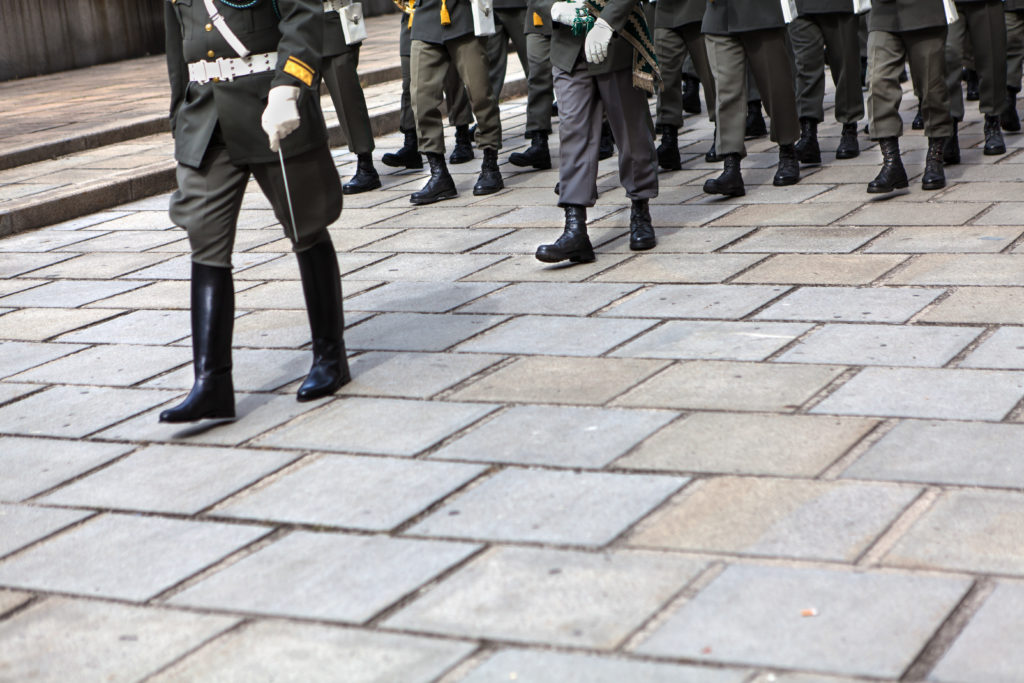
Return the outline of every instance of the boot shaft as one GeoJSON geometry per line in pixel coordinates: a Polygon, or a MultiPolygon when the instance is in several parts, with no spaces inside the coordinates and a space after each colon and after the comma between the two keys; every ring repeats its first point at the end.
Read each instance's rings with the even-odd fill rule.
{"type": "Polygon", "coordinates": [[[498,163],[497,150],[492,148],[485,148],[483,151],[483,157],[481,165],[481,172],[498,172],[498,163]]]}
{"type": "Polygon", "coordinates": [[[565,224],[564,229],[566,233],[581,233],[586,234],[587,230],[586,222],[587,218],[586,207],[579,205],[570,205],[564,205],[565,224]]]}

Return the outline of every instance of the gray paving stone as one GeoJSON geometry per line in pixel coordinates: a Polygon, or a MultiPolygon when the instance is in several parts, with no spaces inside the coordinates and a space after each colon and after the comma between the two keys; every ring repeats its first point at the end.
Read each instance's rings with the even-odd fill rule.
{"type": "Polygon", "coordinates": [[[826,469],[878,423],[868,419],[799,415],[771,415],[716,413],[693,413],[667,427],[648,439],[626,456],[615,463],[615,467],[665,471],[814,477],[826,469]]]}
{"type": "Polygon", "coordinates": [[[349,279],[358,280],[406,281],[428,282],[457,280],[479,271],[500,261],[504,257],[484,254],[412,254],[402,253],[348,275],[349,279]]]}
{"type": "MultiPolygon", "coordinates": [[[[494,215],[494,210],[490,211],[491,215],[481,223],[481,227],[548,228],[561,228],[564,224],[564,210],[554,205],[554,201],[549,205],[542,204],[523,206],[517,201],[518,208],[504,211],[499,215],[494,215]]],[[[620,210],[621,206],[596,206],[587,208],[587,223],[596,223],[599,219],[608,214],[620,210]]],[[[466,225],[470,225],[478,214],[474,213],[467,215],[466,225]]],[[[482,208],[476,210],[483,213],[482,208]]],[[[554,200],[554,195],[549,195],[554,200]]]]}
{"type": "Polygon", "coordinates": [[[154,683],[188,683],[205,680],[223,683],[269,683],[273,681],[303,681],[309,683],[329,683],[339,681],[350,683],[429,683],[474,651],[475,645],[471,643],[337,627],[263,620],[250,623],[219,638],[150,680],[154,683]]]}
{"type": "Polygon", "coordinates": [[[929,675],[928,680],[943,683],[1011,683],[1018,678],[1024,667],[1024,654],[1018,646],[1014,635],[1024,630],[1024,585],[1016,582],[1001,582],[970,621],[929,675]]]}
{"type": "Polygon", "coordinates": [[[41,389],[40,385],[9,382],[0,382],[0,405],[28,395],[41,389]]]}
{"type": "Polygon", "coordinates": [[[3,345],[3,352],[0,356],[0,377],[7,377],[86,348],[84,345],[11,341],[4,340],[3,345]]]}
{"type": "Polygon", "coordinates": [[[762,255],[733,254],[667,254],[654,253],[635,256],[623,264],[602,273],[594,279],[599,282],[647,283],[718,283],[748,268],[764,258],[762,255]]]}
{"type": "Polygon", "coordinates": [[[585,405],[600,405],[605,403],[667,365],[665,361],[628,359],[555,357],[528,357],[519,359],[457,391],[450,397],[454,400],[491,401],[518,403],[563,403],[585,405]]]}
{"type": "Polygon", "coordinates": [[[1024,289],[1009,287],[964,287],[953,290],[948,297],[920,316],[922,322],[936,322],[990,324],[1019,324],[1024,318],[1024,289]]]}
{"type": "MultiPolygon", "coordinates": [[[[732,207],[724,206],[707,207],[693,204],[681,205],[676,204],[666,205],[651,203],[650,208],[653,224],[656,229],[662,228],[687,227],[703,225],[725,214],[732,207]]],[[[623,228],[629,228],[630,215],[629,211],[623,210],[595,219],[588,217],[588,227],[591,222],[597,227],[613,226],[623,228]]],[[[703,197],[703,192],[692,195],[696,197],[703,197]]]]}
{"type": "Polygon", "coordinates": [[[123,344],[97,346],[53,361],[16,375],[12,379],[19,381],[55,384],[79,384],[127,387],[169,370],[191,360],[191,353],[188,349],[176,347],[158,347],[123,344]]]}
{"type": "Polygon", "coordinates": [[[741,322],[669,321],[613,352],[613,356],[685,359],[741,360],[762,360],[785,346],[810,329],[811,325],[797,323],[753,322],[741,322]]]}
{"type": "MultiPolygon", "coordinates": [[[[973,223],[979,225],[994,225],[1017,226],[1020,224],[1021,211],[1024,210],[1024,202],[1000,201],[994,205],[983,215],[974,219],[973,223]]],[[[1004,167],[992,168],[1004,178],[1003,173],[1014,173],[1014,172],[1004,167]]],[[[1018,175],[1021,171],[1016,171],[1018,175]]]]}
{"type": "Polygon", "coordinates": [[[0,252],[21,252],[25,253],[44,252],[55,250],[90,239],[94,234],[41,229],[34,231],[6,237],[0,245],[0,252]]]}
{"type": "MultiPolygon", "coordinates": [[[[191,257],[186,253],[169,259],[164,255],[165,260],[155,265],[138,270],[134,268],[131,272],[131,279],[156,280],[188,280],[191,267],[191,257]]],[[[254,266],[264,263],[280,256],[272,253],[240,252],[235,251],[232,255],[233,275],[236,280],[244,280],[243,271],[254,266]]],[[[91,257],[108,256],[106,255],[92,255],[88,254],[76,260],[83,260],[91,257]]]]}
{"type": "MultiPolygon", "coordinates": [[[[298,284],[300,274],[295,258],[288,254],[268,253],[264,255],[270,258],[238,272],[235,279],[239,281],[256,280],[266,280],[298,284]]],[[[380,261],[386,257],[381,254],[355,253],[338,253],[336,257],[340,272],[347,280],[347,275],[366,266],[380,261]]],[[[297,300],[302,301],[301,285],[297,290],[297,300]]]]}
{"type": "Polygon", "coordinates": [[[441,253],[460,253],[470,251],[511,232],[510,228],[427,228],[423,229],[413,228],[361,248],[360,251],[375,252],[418,252],[441,253]]]}
{"type": "MultiPolygon", "coordinates": [[[[302,346],[310,341],[310,332],[307,315],[304,310],[260,310],[236,317],[233,338],[233,347],[280,348],[294,349],[302,346]]],[[[347,325],[355,324],[360,314],[344,316],[347,325]]]]}
{"type": "Polygon", "coordinates": [[[474,313],[517,314],[582,315],[588,315],[639,288],[639,285],[624,285],[604,283],[523,282],[514,284],[469,304],[461,312],[474,313]]]}
{"type": "Polygon", "coordinates": [[[674,664],[578,653],[564,653],[549,651],[501,650],[461,679],[459,683],[495,683],[499,681],[521,680],[531,683],[621,683],[625,681],[642,681],[646,683],[676,683],[683,681],[690,683],[742,683],[748,680],[749,671],[674,664]]]}
{"type": "Polygon", "coordinates": [[[606,545],[684,485],[689,479],[677,477],[521,469],[514,468],[503,470],[447,502],[408,530],[409,534],[482,540],[600,546],[606,545]]]}
{"type": "Polygon", "coordinates": [[[31,272],[57,263],[72,257],[65,253],[0,253],[0,278],[8,278],[31,272]]]}
{"type": "Polygon", "coordinates": [[[899,226],[893,228],[886,234],[869,245],[865,251],[869,253],[922,253],[945,252],[959,253],[970,252],[999,252],[1020,236],[1022,229],[1018,227],[954,226],[921,226],[907,227],[899,226]]]}
{"type": "Polygon", "coordinates": [[[977,573],[1024,575],[1024,535],[1020,523],[1024,510],[1024,502],[1018,492],[965,490],[945,491],[924,516],[902,535],[897,543],[882,559],[884,565],[920,568],[938,568],[977,573]]]}
{"type": "Polygon", "coordinates": [[[461,314],[383,313],[347,331],[346,342],[349,349],[356,350],[424,351],[442,351],[507,320],[507,316],[493,316],[461,314]]]}
{"type": "Polygon", "coordinates": [[[0,563],[0,585],[31,590],[49,591],[137,601],[147,600],[266,534],[268,529],[250,526],[115,514],[99,516],[30,548],[0,563]]]}
{"type": "Polygon", "coordinates": [[[558,355],[567,356],[589,356],[602,354],[643,332],[656,323],[646,320],[621,320],[559,316],[545,316],[528,315],[515,318],[460,345],[458,351],[489,353],[558,355]]]}
{"type": "MultiPolygon", "coordinates": [[[[440,210],[445,207],[432,207],[425,210],[414,210],[376,222],[374,227],[421,228],[451,228],[451,212],[440,210]]],[[[500,208],[484,205],[485,206],[459,207],[460,224],[466,226],[494,227],[510,224],[499,220],[508,210],[504,207],[500,208]]],[[[406,208],[409,208],[408,194],[403,193],[406,208]]],[[[451,173],[456,174],[461,169],[455,168],[450,168],[451,173]]],[[[511,222],[512,227],[518,227],[519,223],[511,222]]],[[[420,186],[416,185],[410,192],[418,190],[420,186]]]]}
{"type": "Polygon", "coordinates": [[[0,338],[13,341],[44,341],[70,331],[77,330],[112,317],[121,311],[105,310],[34,308],[22,308],[0,316],[0,338]]]}
{"type": "Polygon", "coordinates": [[[844,562],[854,562],[922,491],[919,487],[886,484],[839,482],[737,477],[720,477],[699,481],[677,494],[665,505],[641,522],[626,538],[627,545],[639,547],[844,562]]]}
{"type": "Polygon", "coordinates": [[[701,661],[823,671],[852,675],[899,677],[970,587],[968,579],[909,575],[738,565],[729,567],[694,599],[682,606],[666,623],[636,649],[641,654],[691,658],[701,661]],[[802,617],[803,610],[816,610],[816,617],[802,617]]]}
{"type": "Polygon", "coordinates": [[[305,310],[305,301],[303,296],[301,283],[296,280],[279,280],[270,282],[258,284],[236,294],[236,306],[238,310],[282,309],[305,310]]]}
{"type": "Polygon", "coordinates": [[[902,225],[963,225],[988,208],[988,204],[980,203],[965,203],[959,204],[914,202],[910,203],[878,202],[867,204],[839,220],[839,224],[864,226],[873,225],[885,226],[902,225]]]}
{"type": "MultiPolygon", "coordinates": [[[[602,253],[596,262],[581,264],[547,266],[537,261],[533,255],[512,256],[495,265],[467,276],[464,280],[473,281],[523,282],[533,281],[540,282],[577,282],[591,278],[596,274],[609,269],[631,257],[624,254],[602,253]]],[[[555,239],[557,234],[549,237],[548,241],[555,239]]]]}
{"type": "Polygon", "coordinates": [[[17,501],[33,496],[131,451],[135,447],[122,444],[15,437],[0,437],[0,471],[4,471],[4,477],[0,478],[0,500],[17,501]]]}
{"type": "Polygon", "coordinates": [[[804,227],[792,227],[772,226],[765,227],[746,237],[738,243],[727,247],[726,252],[784,253],[788,252],[809,253],[817,252],[848,253],[855,250],[881,233],[883,228],[870,228],[840,227],[832,228],[816,226],[804,227]]]}
{"type": "MultiPolygon", "coordinates": [[[[702,228],[696,227],[662,227],[661,223],[655,222],[658,243],[657,248],[658,253],[712,253],[751,232],[751,228],[706,227],[702,228]]],[[[633,253],[629,246],[628,234],[624,232],[617,239],[601,251],[633,253]]],[[[669,207],[674,211],[682,207],[673,206],[669,207]]]]}
{"type": "Polygon", "coordinates": [[[91,513],[82,511],[50,509],[37,506],[0,504],[0,557],[5,556],[88,517],[91,513]]]}
{"type": "Polygon", "coordinates": [[[293,454],[249,449],[199,448],[183,446],[154,445],[141,449],[114,464],[45,496],[39,501],[46,504],[105,509],[118,509],[186,514],[195,514],[293,461],[298,457],[293,454]]]}
{"type": "Polygon", "coordinates": [[[714,221],[711,225],[732,226],[796,226],[800,225],[821,226],[830,224],[859,207],[859,203],[848,202],[831,204],[817,203],[813,204],[763,205],[748,205],[740,206],[726,215],[714,221]]]}
{"type": "Polygon", "coordinates": [[[412,456],[471,424],[494,410],[496,406],[487,404],[447,403],[391,399],[347,397],[331,402],[319,409],[306,414],[256,441],[257,445],[287,448],[302,448],[386,455],[412,456]],[[402,429],[394,429],[394,425],[401,425],[402,429]]]}
{"type": "Polygon", "coordinates": [[[515,406],[435,452],[431,458],[563,467],[601,468],[630,449],[638,442],[676,417],[677,413],[668,411],[626,410],[543,406],[515,406]]]}
{"type": "Polygon", "coordinates": [[[213,513],[218,516],[342,527],[375,531],[387,531],[401,524],[484,472],[486,468],[481,466],[359,456],[325,455],[312,462],[306,462],[266,485],[251,491],[246,491],[220,505],[213,513]]]}
{"type": "Polygon", "coordinates": [[[137,253],[181,241],[185,236],[177,230],[165,231],[143,230],[120,230],[107,233],[81,232],[76,235],[77,240],[69,246],[58,247],[55,251],[61,251],[82,253],[101,252],[116,252],[137,253]]]}
{"type": "MultiPolygon", "coordinates": [[[[531,254],[531,258],[537,246],[543,243],[551,243],[557,236],[551,228],[530,228],[520,227],[498,239],[478,247],[473,251],[477,253],[500,254],[531,254]]],[[[604,245],[617,237],[622,235],[624,231],[619,228],[601,228],[588,226],[588,236],[595,247],[601,252],[605,251],[604,245]]],[[[540,266],[539,262],[534,259],[534,265],[540,266]]]]}
{"type": "Polygon", "coordinates": [[[69,437],[83,437],[166,401],[170,396],[165,392],[146,390],[76,386],[55,386],[14,403],[0,408],[0,425],[5,433],[19,435],[69,437]]]}
{"type": "MultiPolygon", "coordinates": [[[[164,265],[174,260],[170,254],[164,253],[91,252],[65,259],[48,267],[33,271],[32,275],[37,277],[83,279],[95,278],[99,279],[129,276],[133,279],[143,280],[150,279],[147,273],[159,273],[166,277],[168,273],[179,271],[179,264],[168,266],[164,265]]],[[[187,277],[187,271],[181,271],[180,277],[187,277]]],[[[62,254],[64,258],[72,254],[62,254]]]]}
{"type": "MultiPolygon", "coordinates": [[[[0,616],[5,615],[15,609],[23,605],[33,598],[32,594],[28,593],[4,590],[0,590],[0,616]]],[[[0,662],[4,661],[0,658],[0,662]]]]}
{"type": "MultiPolygon", "coordinates": [[[[276,390],[307,375],[313,359],[311,350],[257,349],[232,349],[233,377],[234,390],[241,392],[276,390]]],[[[194,368],[191,362],[191,350],[183,348],[185,364],[173,372],[159,376],[142,384],[142,388],[189,390],[194,383],[194,368]]]]}
{"type": "Polygon", "coordinates": [[[946,364],[985,330],[975,327],[907,326],[845,323],[841,324],[827,324],[804,338],[777,358],[781,362],[804,362],[824,364],[905,366],[922,367],[940,367],[946,364]]]}
{"type": "Polygon", "coordinates": [[[906,417],[958,419],[1001,420],[1024,395],[1024,373],[1003,371],[915,368],[890,368],[867,367],[810,411],[814,413],[893,416],[906,417]]]}
{"type": "Polygon", "coordinates": [[[49,283],[49,280],[41,279],[18,278],[10,279],[0,280],[0,295],[4,296],[36,287],[49,283]]]}
{"type": "Polygon", "coordinates": [[[781,254],[772,256],[735,279],[735,283],[765,283],[823,285],[865,285],[874,281],[900,264],[907,257],[894,255],[830,254],[781,254]]]}
{"type": "MultiPolygon", "coordinates": [[[[190,284],[186,281],[160,281],[148,283],[137,281],[140,286],[125,293],[110,297],[86,307],[89,308],[112,308],[125,310],[142,308],[151,309],[175,309],[188,310],[190,303],[190,284]]],[[[241,284],[236,288],[236,292],[243,291],[247,285],[241,284]]]]}
{"type": "Polygon", "coordinates": [[[362,536],[304,532],[298,531],[263,548],[192,586],[172,598],[169,604],[207,609],[223,609],[260,614],[362,623],[477,551],[481,547],[475,544],[388,538],[384,536],[362,536]]]}
{"type": "Polygon", "coordinates": [[[784,320],[903,323],[939,297],[945,290],[938,289],[880,287],[801,287],[753,317],[757,320],[784,320]]]}
{"type": "Polygon", "coordinates": [[[59,280],[25,291],[0,298],[0,306],[7,307],[74,308],[125,292],[140,286],[139,282],[111,280],[59,280]]]}
{"type": "Polygon", "coordinates": [[[345,301],[345,307],[353,310],[402,312],[441,313],[449,311],[498,289],[501,285],[493,283],[445,282],[392,282],[368,292],[364,292],[345,301]]]}
{"type": "Polygon", "coordinates": [[[428,398],[467,379],[501,360],[502,356],[481,354],[394,353],[388,352],[367,352],[349,360],[353,380],[339,391],[339,395],[361,395],[415,398],[428,398]]]}
{"type": "Polygon", "coordinates": [[[385,621],[384,626],[459,636],[604,649],[612,649],[666,603],[679,590],[705,567],[705,561],[692,557],[640,551],[617,551],[598,554],[545,549],[498,547],[488,551],[385,621]]]}
{"type": "Polygon", "coordinates": [[[936,202],[997,202],[1008,201],[1019,198],[1019,182],[970,182],[968,183],[955,183],[936,198],[936,202]]]}
{"type": "Polygon", "coordinates": [[[1024,369],[1024,332],[1021,328],[1005,327],[997,330],[966,357],[958,363],[958,367],[971,368],[1024,369]]]}
{"type": "Polygon", "coordinates": [[[902,481],[955,485],[1024,488],[1024,458],[1020,446],[1024,437],[1024,425],[982,423],[903,421],[874,445],[843,473],[844,477],[860,479],[902,481]]]}
{"type": "MultiPolygon", "coordinates": [[[[188,336],[190,332],[190,313],[184,310],[160,311],[136,310],[105,322],[101,322],[78,331],[63,334],[58,341],[109,344],[140,344],[161,345],[170,343],[188,336]]],[[[110,316],[112,312],[96,310],[88,312],[98,319],[110,316]]],[[[5,318],[10,316],[4,316],[0,321],[1,327],[5,318]]],[[[78,313],[87,313],[79,308],[78,313]]]]}
{"type": "Polygon", "coordinates": [[[84,683],[132,683],[147,677],[237,623],[236,618],[130,606],[107,602],[50,598],[0,623],[0,667],[6,680],[46,683],[62,683],[72,680],[84,683]]]}
{"type": "Polygon", "coordinates": [[[732,319],[741,318],[784,293],[786,287],[730,285],[654,285],[602,312],[601,316],[618,317],[694,318],[732,319]]]}
{"type": "Polygon", "coordinates": [[[1024,254],[923,254],[916,257],[897,272],[887,278],[887,284],[935,285],[1017,286],[1024,285],[1024,254]]]}

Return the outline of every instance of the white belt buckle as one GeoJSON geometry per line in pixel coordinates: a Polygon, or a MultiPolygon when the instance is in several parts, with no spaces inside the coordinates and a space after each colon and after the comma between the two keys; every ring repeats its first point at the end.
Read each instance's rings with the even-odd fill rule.
{"type": "Polygon", "coordinates": [[[197,81],[201,84],[209,83],[212,77],[208,68],[208,62],[201,60],[196,63],[198,73],[198,77],[197,81]]]}

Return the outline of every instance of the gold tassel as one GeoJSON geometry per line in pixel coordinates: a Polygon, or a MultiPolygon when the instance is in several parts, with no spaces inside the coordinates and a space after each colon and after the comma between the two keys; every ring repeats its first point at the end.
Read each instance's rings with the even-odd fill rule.
{"type": "Polygon", "coordinates": [[[538,27],[543,25],[543,21],[541,16],[537,12],[533,12],[533,26],[538,27]]]}
{"type": "Polygon", "coordinates": [[[441,26],[447,26],[451,24],[451,18],[446,4],[446,0],[442,0],[442,3],[440,13],[441,26]]]}
{"type": "Polygon", "coordinates": [[[408,19],[407,28],[411,29],[413,22],[415,4],[415,0],[410,0],[408,7],[409,18],[408,19]]]}

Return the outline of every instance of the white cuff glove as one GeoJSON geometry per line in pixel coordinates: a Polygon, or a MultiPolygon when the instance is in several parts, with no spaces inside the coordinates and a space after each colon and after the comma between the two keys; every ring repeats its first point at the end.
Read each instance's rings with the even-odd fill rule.
{"type": "Polygon", "coordinates": [[[300,126],[300,117],[296,103],[299,96],[299,87],[282,85],[273,87],[269,92],[267,105],[262,115],[261,124],[268,137],[270,149],[276,153],[279,149],[281,140],[300,126]]]}
{"type": "Polygon", "coordinates": [[[562,1],[560,0],[553,3],[551,10],[551,18],[553,22],[558,22],[570,26],[572,25],[577,16],[577,9],[585,9],[582,0],[576,0],[562,1]]]}
{"type": "Polygon", "coordinates": [[[595,21],[594,25],[588,33],[585,42],[584,48],[586,61],[593,64],[598,64],[602,62],[606,59],[608,52],[608,46],[614,33],[613,29],[606,21],[599,17],[595,21]]]}

